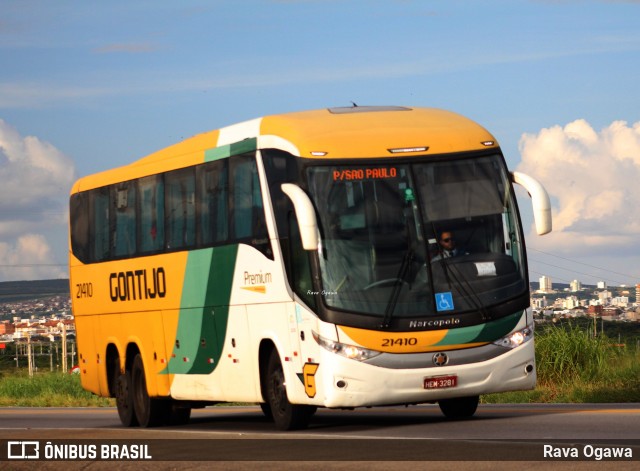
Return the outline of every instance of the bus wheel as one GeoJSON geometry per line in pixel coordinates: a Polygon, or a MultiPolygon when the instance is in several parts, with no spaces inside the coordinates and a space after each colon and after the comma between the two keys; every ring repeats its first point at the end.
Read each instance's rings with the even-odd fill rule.
{"type": "Polygon", "coordinates": [[[114,362],[113,373],[114,371],[115,392],[116,402],[118,414],[122,424],[126,427],[130,427],[138,425],[138,422],[134,412],[132,391],[131,384],[131,376],[130,371],[124,371],[126,372],[121,374],[119,358],[114,362]]]}
{"type": "Polygon", "coordinates": [[[284,374],[283,369],[277,351],[273,350],[269,360],[267,372],[267,382],[266,387],[268,404],[277,429],[282,430],[292,430],[306,428],[312,416],[316,412],[316,407],[305,405],[295,405],[290,403],[287,396],[284,374]]]}
{"type": "Polygon", "coordinates": [[[133,406],[138,423],[143,427],[150,427],[160,425],[167,420],[169,402],[165,399],[153,398],[149,397],[147,388],[143,362],[140,354],[137,354],[133,362],[131,372],[131,381],[133,392],[133,406]]]}
{"type": "Polygon", "coordinates": [[[441,411],[447,418],[456,419],[469,418],[475,414],[479,401],[479,396],[470,396],[472,397],[467,397],[448,399],[438,401],[441,411]]]}

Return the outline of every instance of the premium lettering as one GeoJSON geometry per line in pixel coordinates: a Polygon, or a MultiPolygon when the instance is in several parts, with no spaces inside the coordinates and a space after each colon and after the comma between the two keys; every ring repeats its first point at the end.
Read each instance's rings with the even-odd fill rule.
{"type": "Polygon", "coordinates": [[[166,294],[166,275],[163,267],[159,267],[151,270],[143,269],[132,271],[111,273],[109,277],[110,297],[113,302],[139,300],[147,299],[164,298],[166,294]]]}
{"type": "Polygon", "coordinates": [[[265,284],[272,283],[272,272],[263,273],[261,272],[252,274],[246,271],[244,273],[244,285],[252,285],[265,284]]]}

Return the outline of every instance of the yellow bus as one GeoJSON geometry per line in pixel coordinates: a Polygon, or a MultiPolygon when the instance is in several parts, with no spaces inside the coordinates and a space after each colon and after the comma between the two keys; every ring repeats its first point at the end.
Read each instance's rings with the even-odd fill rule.
{"type": "Polygon", "coordinates": [[[455,113],[426,108],[353,106],[268,116],[197,135],[128,165],[79,179],[70,194],[70,279],[83,388],[101,396],[114,397],[123,426],[187,423],[192,409],[226,401],[258,403],[279,430],[307,427],[317,407],[340,408],[437,402],[446,417],[469,417],[475,413],[480,394],[533,388],[536,381],[532,318],[524,239],[512,183],[522,184],[531,195],[538,234],[551,231],[550,201],[542,185],[526,175],[508,171],[496,139],[478,124],[455,113]]]}

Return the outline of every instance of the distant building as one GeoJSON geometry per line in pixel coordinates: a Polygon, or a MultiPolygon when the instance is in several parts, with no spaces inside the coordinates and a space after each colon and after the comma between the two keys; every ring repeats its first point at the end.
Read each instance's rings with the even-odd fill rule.
{"type": "Polygon", "coordinates": [[[541,310],[548,306],[548,302],[546,297],[544,296],[541,298],[532,298],[531,303],[532,307],[536,309],[541,310]]]}
{"type": "Polygon", "coordinates": [[[59,338],[62,334],[62,325],[66,326],[66,336],[75,336],[75,324],[73,319],[68,318],[60,319],[56,316],[52,316],[51,318],[47,319],[43,317],[35,319],[25,319],[15,318],[14,322],[6,321],[0,322],[0,336],[9,337],[14,340],[31,338],[36,337],[48,337],[52,339],[59,338]]]}
{"type": "Polygon", "coordinates": [[[610,303],[612,306],[621,307],[628,307],[629,305],[629,298],[625,296],[618,296],[620,297],[615,297],[611,299],[610,303]]]}
{"type": "Polygon", "coordinates": [[[606,290],[607,288],[607,283],[604,281],[599,281],[597,284],[597,289],[601,289],[606,290]]]}
{"type": "Polygon", "coordinates": [[[563,306],[565,309],[569,309],[570,310],[580,306],[580,302],[578,298],[575,296],[568,296],[564,301],[563,306]]]}
{"type": "Polygon", "coordinates": [[[15,327],[12,322],[11,324],[9,321],[2,321],[4,322],[0,322],[0,335],[11,335],[15,333],[15,327]]]}
{"type": "Polygon", "coordinates": [[[539,291],[542,292],[551,292],[552,290],[552,282],[551,278],[546,276],[543,276],[539,278],[539,291]]]}
{"type": "Polygon", "coordinates": [[[606,320],[613,320],[617,318],[621,315],[622,311],[618,308],[610,306],[611,307],[607,307],[603,308],[602,317],[606,320]]]}
{"type": "Polygon", "coordinates": [[[573,317],[579,317],[587,315],[588,311],[587,307],[581,306],[577,306],[570,310],[573,317]]]}
{"type": "Polygon", "coordinates": [[[610,304],[611,299],[613,294],[609,291],[605,290],[606,291],[599,292],[598,295],[599,300],[601,305],[605,305],[610,304]]]}
{"type": "Polygon", "coordinates": [[[570,291],[573,292],[577,292],[581,290],[582,288],[581,282],[577,280],[573,280],[570,284],[570,291]]]}
{"type": "Polygon", "coordinates": [[[604,307],[600,305],[590,305],[588,311],[589,315],[602,315],[604,307]]]}

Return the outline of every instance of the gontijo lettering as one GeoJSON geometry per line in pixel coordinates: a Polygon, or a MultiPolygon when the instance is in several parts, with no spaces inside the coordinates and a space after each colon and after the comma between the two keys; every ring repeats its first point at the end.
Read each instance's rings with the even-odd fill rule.
{"type": "Polygon", "coordinates": [[[166,293],[166,277],[164,267],[159,267],[151,270],[143,269],[115,273],[111,273],[109,277],[110,297],[113,302],[161,298],[164,298],[166,293]]]}

